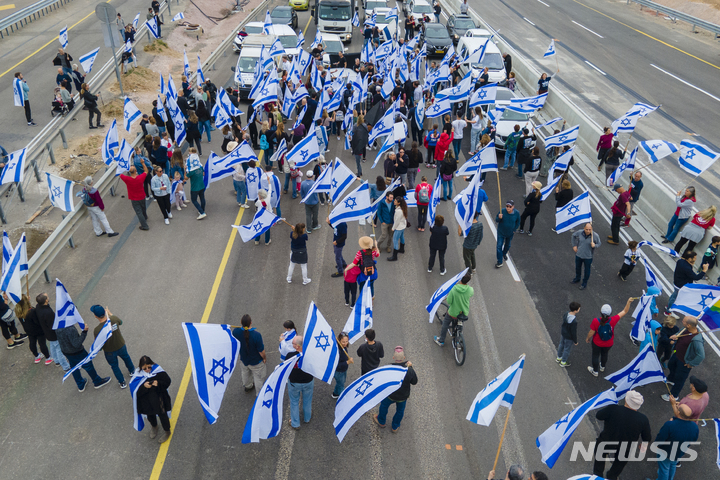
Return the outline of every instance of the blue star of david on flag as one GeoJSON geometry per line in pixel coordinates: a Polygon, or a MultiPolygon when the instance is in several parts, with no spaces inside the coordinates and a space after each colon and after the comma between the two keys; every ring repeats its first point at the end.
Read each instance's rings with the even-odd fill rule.
{"type": "Polygon", "coordinates": [[[258,222],[252,225],[252,229],[253,227],[256,232],[262,230],[263,226],[262,222],[258,221],[258,222]]]}
{"type": "Polygon", "coordinates": [[[363,380],[363,382],[355,389],[356,393],[355,397],[361,396],[365,394],[368,388],[372,386],[372,381],[367,380],[363,380]]]}
{"type": "Polygon", "coordinates": [[[568,209],[568,213],[571,215],[576,215],[579,210],[579,206],[575,205],[570,205],[572,206],[568,209]]]}
{"type": "MultiPolygon", "coordinates": [[[[712,292],[709,292],[709,293],[705,295],[701,295],[701,300],[699,304],[706,308],[709,306],[706,302],[708,302],[708,300],[712,300],[716,299],[712,292]]],[[[713,300],[710,304],[710,305],[715,302],[713,300]]]]}
{"type": "Polygon", "coordinates": [[[208,373],[208,374],[213,380],[215,386],[218,382],[219,383],[225,384],[224,376],[229,370],[225,365],[225,357],[219,360],[212,359],[212,367],[208,373]],[[220,370],[219,375],[217,372],[218,368],[220,370]]]}
{"type": "Polygon", "coordinates": [[[592,217],[589,193],[586,191],[574,199],[565,206],[556,210],[556,231],[558,234],[566,231],[580,224],[590,222],[592,217]]]}
{"type": "Polygon", "coordinates": [[[250,182],[255,182],[257,179],[255,172],[252,172],[247,175],[247,180],[250,182]]]}
{"type": "Polygon", "coordinates": [[[326,349],[332,344],[330,344],[328,335],[321,331],[320,335],[314,337],[317,343],[316,342],[316,347],[321,348],[325,353],[326,349]]]}
{"type": "Polygon", "coordinates": [[[345,207],[350,209],[350,210],[354,209],[357,205],[356,199],[354,198],[349,198],[344,201],[345,205],[345,207]]]}

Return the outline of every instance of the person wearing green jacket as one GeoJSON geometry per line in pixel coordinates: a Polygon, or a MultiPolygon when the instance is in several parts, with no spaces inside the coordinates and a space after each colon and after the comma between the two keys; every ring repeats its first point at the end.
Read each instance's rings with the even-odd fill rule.
{"type": "Polygon", "coordinates": [[[440,335],[434,337],[434,342],[440,346],[444,346],[445,338],[451,323],[456,320],[461,313],[469,317],[469,305],[470,299],[474,294],[474,289],[468,284],[472,277],[471,273],[467,273],[461,280],[460,283],[455,285],[451,290],[447,297],[446,301],[448,305],[448,310],[443,319],[440,335]]]}

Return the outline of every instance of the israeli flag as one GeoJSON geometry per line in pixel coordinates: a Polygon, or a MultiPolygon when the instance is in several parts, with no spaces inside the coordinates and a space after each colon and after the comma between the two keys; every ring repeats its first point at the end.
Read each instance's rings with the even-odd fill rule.
{"type": "Polygon", "coordinates": [[[286,53],[278,37],[275,41],[271,46],[270,49],[270,54],[269,52],[270,57],[285,55],[286,53]]]}
{"type": "Polygon", "coordinates": [[[133,403],[134,418],[133,427],[138,431],[143,431],[145,424],[144,419],[145,415],[137,413],[137,400],[138,396],[137,394],[141,386],[149,379],[164,371],[164,369],[156,364],[151,366],[151,372],[148,373],[141,369],[137,368],[129,380],[129,389],[132,397],[133,403]]]}
{"type": "Polygon", "coordinates": [[[375,369],[362,376],[345,388],[337,401],[335,409],[335,419],[333,423],[338,440],[341,442],[354,423],[367,412],[373,408],[388,396],[400,388],[407,373],[408,369],[397,365],[389,365],[375,369]]]}
{"type": "Polygon", "coordinates": [[[25,101],[25,97],[23,87],[23,81],[18,78],[13,78],[13,86],[14,104],[15,106],[24,107],[25,101]]]}
{"type": "Polygon", "coordinates": [[[663,372],[663,368],[659,360],[651,342],[647,344],[633,360],[626,366],[622,369],[604,378],[615,385],[615,395],[618,400],[622,399],[631,389],[652,383],[665,381],[665,376],[663,372]]]}
{"type": "Polygon", "coordinates": [[[373,310],[372,293],[370,288],[361,288],[361,291],[346,323],[343,330],[348,336],[350,344],[352,344],[363,337],[365,330],[373,327],[373,310]]]}
{"type": "Polygon", "coordinates": [[[648,288],[655,286],[661,289],[661,286],[656,275],[652,270],[644,257],[641,257],[641,259],[645,268],[646,283],[648,288]]]}
{"type": "Polygon", "coordinates": [[[262,175],[260,184],[262,188],[266,190],[270,199],[270,204],[273,208],[277,208],[280,203],[280,198],[281,186],[279,178],[271,172],[266,172],[262,175]]]}
{"type": "Polygon", "coordinates": [[[451,112],[451,106],[449,98],[446,98],[441,100],[436,100],[431,106],[427,108],[426,113],[426,118],[435,118],[440,117],[451,112]]]}
{"type": "Polygon", "coordinates": [[[217,95],[217,101],[222,107],[225,112],[231,117],[236,117],[241,115],[245,112],[240,111],[232,102],[227,93],[223,89],[219,89],[217,95]]]}
{"type": "Polygon", "coordinates": [[[473,175],[479,170],[482,172],[493,171],[497,171],[497,155],[495,149],[495,145],[492,140],[489,144],[484,147],[469,159],[455,172],[455,176],[473,175]]]}
{"type": "Polygon", "coordinates": [[[185,18],[184,15],[184,13],[180,12],[173,17],[171,21],[173,22],[181,20],[185,18]]]}
{"type": "Polygon", "coordinates": [[[374,55],[374,48],[371,43],[371,42],[368,41],[363,48],[361,52],[361,62],[364,63],[369,63],[373,57],[374,55]]]}
{"type": "Polygon", "coordinates": [[[556,210],[556,231],[558,234],[567,231],[580,224],[591,222],[591,206],[589,197],[589,193],[586,191],[566,205],[556,210]]]}
{"type": "Polygon", "coordinates": [[[159,39],[160,37],[159,30],[159,26],[157,22],[157,16],[154,16],[154,17],[147,21],[146,20],[146,25],[148,29],[148,31],[152,34],[155,39],[159,39]]]}
{"type": "MultiPolygon", "coordinates": [[[[465,276],[468,271],[468,268],[466,268],[447,281],[438,289],[434,292],[426,309],[429,314],[429,322],[433,323],[436,311],[441,303],[448,295],[454,286],[465,276]]],[[[435,192],[433,189],[433,196],[435,192]]]]}
{"type": "Polygon", "coordinates": [[[259,167],[250,167],[246,172],[246,177],[247,197],[249,200],[256,201],[258,198],[258,190],[260,190],[260,180],[263,174],[263,170],[259,167]]]}
{"type": "Polygon", "coordinates": [[[279,160],[288,152],[286,140],[283,138],[280,143],[271,157],[269,161],[271,162],[275,162],[279,160]]]}
{"type": "Polygon", "coordinates": [[[361,27],[360,26],[360,23],[359,19],[358,12],[356,11],[352,19],[352,25],[357,28],[361,27]]]}
{"type": "Polygon", "coordinates": [[[554,39],[552,39],[550,44],[543,56],[545,58],[550,57],[556,55],[555,45],[554,43],[554,39]]]}
{"type": "Polygon", "coordinates": [[[642,118],[648,115],[658,109],[661,105],[655,106],[643,103],[639,102],[635,104],[631,108],[628,113],[637,113],[640,118],[642,118]]]}
{"type": "Polygon", "coordinates": [[[389,107],[381,118],[373,126],[368,138],[368,143],[371,144],[379,137],[389,135],[392,131],[395,121],[395,117],[397,113],[397,100],[389,107]]]}
{"type": "Polygon", "coordinates": [[[613,172],[607,179],[606,183],[608,187],[614,186],[614,183],[620,179],[625,171],[632,171],[635,167],[635,162],[637,154],[638,148],[637,146],[631,153],[628,158],[623,161],[613,172]]]}
{"type": "Polygon", "coordinates": [[[322,43],[322,36],[320,31],[318,30],[310,47],[310,50],[314,49],[317,46],[321,43],[322,43]]]}
{"type": "Polygon", "coordinates": [[[326,193],[330,194],[332,204],[336,202],[352,184],[357,178],[354,174],[340,159],[336,157],[329,167],[322,171],[305,197],[300,202],[304,203],[312,193],[326,193]]]}
{"type": "Polygon", "coordinates": [[[297,49],[300,49],[303,44],[305,43],[305,39],[302,31],[301,30],[298,34],[298,40],[296,46],[297,49]]]}
{"type": "Polygon", "coordinates": [[[167,82],[166,101],[167,101],[168,96],[176,101],[177,101],[178,95],[176,87],[172,78],[172,74],[169,74],[169,77],[167,82]]]}
{"type": "Polygon", "coordinates": [[[107,317],[101,329],[98,333],[92,344],[89,352],[86,357],[73,367],[66,371],[62,379],[62,383],[76,371],[93,360],[102,349],[102,348],[112,335],[113,331],[112,325],[109,317],[107,317]]]}
{"type": "MultiPolygon", "coordinates": [[[[172,181],[170,196],[170,202],[171,204],[175,203],[175,199],[177,190],[180,185],[182,184],[182,180],[172,181]]],[[[184,189],[182,192],[182,200],[183,202],[187,201],[187,198],[184,189]]]]}
{"type": "Polygon", "coordinates": [[[413,190],[409,190],[411,191],[406,191],[406,193],[404,197],[404,199],[408,208],[418,208],[415,191],[413,190]]]}
{"type": "Polygon", "coordinates": [[[649,246],[656,249],[661,251],[676,258],[680,258],[682,256],[673,249],[670,248],[663,245],[648,241],[644,240],[638,243],[638,248],[642,248],[644,246],[649,246]]]}
{"type": "Polygon", "coordinates": [[[674,304],[668,307],[670,311],[679,312],[682,314],[697,317],[699,317],[704,310],[712,306],[720,297],[720,287],[704,284],[688,284],[680,289],[674,304]]]}
{"type": "Polygon", "coordinates": [[[416,105],[414,119],[417,126],[419,130],[423,130],[423,123],[425,115],[425,103],[423,99],[416,105]]]}
{"type": "Polygon", "coordinates": [[[132,23],[134,29],[135,28],[137,30],[141,12],[138,12],[138,13],[135,17],[132,23]]]}
{"type": "Polygon", "coordinates": [[[614,389],[609,389],[593,397],[564,416],[539,436],[536,440],[536,444],[540,451],[542,456],[542,462],[546,464],[549,468],[553,468],[569,439],[580,424],[585,416],[589,411],[613,404],[617,404],[617,401],[614,389]]]}
{"type": "MultiPolygon", "coordinates": [[[[287,118],[291,117],[293,109],[294,109],[297,103],[295,99],[294,94],[290,89],[290,85],[286,85],[283,102],[281,110],[282,115],[287,118]]],[[[293,62],[293,69],[295,66],[295,62],[293,62]]]]}
{"type": "Polygon", "coordinates": [[[13,152],[9,154],[7,162],[0,175],[0,185],[8,183],[22,183],[24,176],[24,164],[26,156],[26,148],[22,148],[24,149],[13,152]]]}
{"type": "MultiPolygon", "coordinates": [[[[15,251],[20,250],[19,268],[20,274],[20,278],[27,276],[28,274],[29,267],[27,251],[27,242],[25,233],[23,233],[15,248],[15,251]]],[[[20,298],[20,295],[17,297],[20,298]]]]}
{"type": "Polygon", "coordinates": [[[158,114],[164,122],[167,122],[168,120],[164,104],[159,94],[157,97],[157,107],[156,109],[158,114]]]}
{"type": "Polygon", "coordinates": [[[372,215],[373,211],[370,200],[369,187],[367,180],[365,182],[349,194],[341,201],[336,204],[329,216],[330,224],[335,228],[338,223],[365,219],[370,215],[372,215]]]}
{"type": "Polygon", "coordinates": [[[163,76],[161,72],[160,75],[160,80],[159,84],[160,88],[160,94],[163,95],[167,95],[167,89],[165,81],[163,76]]]}
{"type": "Polygon", "coordinates": [[[631,110],[625,114],[621,117],[612,122],[611,127],[614,135],[616,135],[620,132],[633,132],[635,128],[640,117],[639,112],[631,110]]]}
{"type": "Polygon", "coordinates": [[[261,208],[256,213],[251,223],[247,225],[233,225],[233,227],[237,229],[243,242],[247,242],[261,235],[271,228],[276,223],[281,219],[265,208],[261,208]]]}
{"type": "Polygon", "coordinates": [[[99,47],[80,57],[79,61],[82,67],[86,74],[90,73],[99,52],[99,47]]]}
{"type": "Polygon", "coordinates": [[[466,417],[468,421],[485,426],[489,426],[493,419],[499,407],[504,406],[511,410],[514,401],[524,365],[525,355],[520,356],[519,360],[490,382],[475,398],[466,417]]]}
{"type": "Polygon", "coordinates": [[[471,97],[469,104],[469,108],[473,109],[477,106],[486,105],[490,105],[495,104],[496,99],[497,87],[497,83],[492,83],[479,88],[475,91],[471,97]]]}
{"type": "Polygon", "coordinates": [[[129,171],[132,164],[131,162],[134,155],[134,150],[131,144],[124,139],[123,140],[121,146],[115,159],[117,163],[116,172],[116,176],[124,172],[129,171]]]}
{"type": "Polygon", "coordinates": [[[235,171],[235,165],[240,163],[237,155],[232,155],[232,152],[222,157],[218,157],[212,150],[205,166],[204,170],[207,177],[207,185],[215,182],[232,175],[235,171]]]}
{"type": "Polygon", "coordinates": [[[284,361],[274,369],[273,373],[268,377],[257,396],[243,432],[242,439],[242,444],[257,443],[262,439],[274,438],[280,431],[282,426],[284,393],[290,373],[292,372],[297,362],[301,359],[303,354],[298,354],[284,361]]]}
{"type": "Polygon", "coordinates": [[[395,141],[394,137],[393,132],[388,132],[390,133],[386,138],[384,142],[381,146],[371,168],[375,168],[378,162],[384,154],[394,148],[395,141]]]}
{"type": "Polygon", "coordinates": [[[637,306],[635,310],[632,314],[632,316],[635,320],[630,333],[630,338],[642,342],[645,340],[646,330],[649,326],[652,319],[651,307],[654,296],[645,294],[641,296],[637,306]]]}
{"type": "Polygon", "coordinates": [[[327,383],[331,384],[339,359],[339,351],[337,341],[334,332],[318,309],[315,303],[311,301],[305,324],[303,342],[303,354],[299,362],[299,366],[302,370],[327,383]]]}
{"type": "Polygon", "coordinates": [[[689,140],[683,140],[681,143],[679,165],[682,169],[694,176],[698,176],[706,170],[720,157],[719,153],[713,151],[705,145],[689,140]]]}
{"type": "Polygon", "coordinates": [[[295,91],[294,96],[294,102],[298,102],[304,98],[309,97],[309,94],[307,89],[304,85],[300,85],[295,91]]]}
{"type": "Polygon", "coordinates": [[[270,11],[269,8],[266,12],[266,15],[264,20],[263,33],[266,34],[271,34],[272,22],[270,11]]]}
{"type": "Polygon", "coordinates": [[[268,103],[274,102],[278,102],[278,82],[276,78],[275,81],[269,81],[260,89],[259,93],[259,97],[253,102],[252,107],[254,110],[268,103]]]}
{"type": "Polygon", "coordinates": [[[59,37],[59,41],[64,49],[66,49],[69,43],[68,38],[68,29],[67,25],[62,29],[60,30],[59,37]]]}
{"type": "Polygon", "coordinates": [[[15,250],[13,247],[8,235],[7,231],[3,230],[3,247],[2,272],[5,272],[7,270],[7,266],[15,250]]]}
{"type": "Polygon", "coordinates": [[[716,431],[715,433],[717,441],[716,453],[717,453],[716,459],[716,463],[720,468],[720,419],[716,418],[712,420],[715,424],[716,431]]]}
{"type": "Polygon", "coordinates": [[[468,186],[452,199],[455,204],[455,217],[463,233],[463,237],[466,237],[473,223],[473,219],[477,208],[478,197],[481,186],[481,180],[482,175],[474,175],[468,186]]]}
{"type": "Polygon", "coordinates": [[[575,146],[574,145],[557,157],[555,161],[551,166],[549,170],[552,175],[554,171],[560,170],[564,172],[568,170],[570,162],[573,156],[575,146]]]}
{"type": "Polygon", "coordinates": [[[300,50],[298,57],[298,63],[301,70],[301,74],[302,76],[306,75],[308,69],[312,63],[312,58],[309,52],[305,50],[300,50]]]}
{"type": "Polygon", "coordinates": [[[129,39],[125,44],[125,46],[124,51],[129,53],[132,52],[133,45],[131,41],[129,39]]]}
{"type": "Polygon", "coordinates": [[[352,149],[351,145],[352,133],[351,131],[348,131],[344,137],[344,149],[346,150],[350,150],[352,149]]]}
{"type": "Polygon", "coordinates": [[[196,81],[198,85],[203,84],[205,83],[205,79],[202,68],[202,63],[200,58],[198,54],[197,59],[196,80],[196,81]]]}
{"type": "Polygon", "coordinates": [[[652,163],[656,163],[661,159],[679,150],[678,146],[674,143],[662,140],[650,140],[639,142],[638,146],[644,151],[646,152],[652,163]]]}
{"type": "Polygon", "coordinates": [[[74,206],[72,200],[72,193],[73,181],[45,172],[48,185],[49,198],[53,206],[67,212],[73,211],[74,206]]]}
{"type": "Polygon", "coordinates": [[[365,25],[366,25],[372,28],[376,26],[376,18],[377,14],[373,8],[371,15],[365,19],[365,25]]]}
{"type": "Polygon", "coordinates": [[[19,303],[22,296],[22,292],[21,277],[27,275],[27,253],[25,236],[24,232],[17,246],[14,250],[8,237],[7,244],[5,246],[5,236],[3,243],[3,268],[2,277],[0,280],[0,291],[6,292],[15,303],[19,303]],[[7,262],[5,259],[6,254],[9,255],[7,262]],[[23,266],[25,270],[23,274],[23,266]]]}
{"type": "Polygon", "coordinates": [[[225,126],[232,124],[232,120],[230,118],[224,110],[219,103],[216,103],[212,109],[211,115],[216,118],[214,124],[216,128],[220,129],[225,126]]]}
{"type": "Polygon", "coordinates": [[[548,126],[564,119],[561,117],[557,117],[547,122],[541,124],[535,127],[536,130],[538,130],[543,127],[548,126]]]}
{"type": "Polygon", "coordinates": [[[130,99],[129,97],[125,97],[124,108],[124,124],[126,131],[130,132],[132,124],[140,119],[142,115],[140,111],[130,99]]]}
{"type": "Polygon", "coordinates": [[[392,193],[401,183],[401,177],[396,177],[391,183],[379,196],[372,205],[373,215],[378,211],[379,206],[380,202],[384,201],[386,197],[387,193],[392,193]]]}
{"type": "Polygon", "coordinates": [[[398,12],[397,7],[394,7],[387,12],[386,11],[385,20],[388,22],[394,19],[397,23],[398,19],[398,12]]]}
{"type": "Polygon", "coordinates": [[[314,130],[294,146],[286,155],[286,160],[290,162],[294,162],[297,168],[301,168],[318,159],[320,154],[316,133],[314,130]]]}
{"type": "Polygon", "coordinates": [[[184,63],[183,68],[183,73],[189,81],[190,77],[190,70],[189,63],[186,51],[185,49],[183,52],[184,63]]]}
{"type": "Polygon", "coordinates": [[[55,330],[77,324],[83,329],[85,328],[85,324],[81,316],[63,284],[56,278],[56,298],[55,319],[53,325],[53,330],[55,330]]]}
{"type": "Polygon", "coordinates": [[[492,124],[492,125],[496,125],[498,120],[499,120],[503,113],[505,109],[505,107],[501,107],[497,106],[492,110],[487,111],[487,116],[490,120],[492,124]]]}
{"type": "Polygon", "coordinates": [[[546,137],[544,141],[545,147],[547,149],[553,147],[560,147],[574,143],[577,139],[579,134],[579,124],[571,128],[554,135],[546,137]]]}
{"type": "Polygon", "coordinates": [[[292,129],[293,131],[297,129],[300,124],[302,124],[303,119],[305,114],[307,110],[307,105],[305,105],[296,117],[295,123],[293,125],[292,129]]]}
{"type": "Polygon", "coordinates": [[[240,349],[240,342],[232,335],[230,325],[225,325],[201,323],[182,323],[188,348],[192,369],[194,385],[202,408],[209,423],[214,424],[217,420],[224,393],[239,359],[240,349]]]}
{"type": "Polygon", "coordinates": [[[344,83],[338,90],[336,90],[331,100],[327,103],[325,107],[328,113],[330,113],[340,108],[346,87],[344,83]]]}
{"type": "MultiPolygon", "coordinates": [[[[545,201],[554,191],[559,184],[563,177],[562,175],[558,175],[551,181],[549,181],[547,185],[541,189],[541,201],[545,201]]],[[[551,168],[550,172],[554,171],[551,168]]]]}
{"type": "Polygon", "coordinates": [[[170,95],[166,95],[166,101],[168,109],[175,128],[175,142],[178,147],[184,142],[186,135],[184,117],[175,99],[170,95]]]}
{"type": "Polygon", "coordinates": [[[387,41],[382,44],[378,46],[377,50],[375,52],[375,58],[378,63],[383,60],[387,57],[391,55],[394,49],[393,40],[388,37],[387,41]]]}
{"type": "Polygon", "coordinates": [[[570,478],[567,480],[606,480],[602,478],[594,475],[578,475],[570,478]]]}
{"type": "MultiPolygon", "coordinates": [[[[430,196],[430,200],[428,208],[427,217],[428,224],[432,227],[434,226],[437,208],[439,204],[442,193],[441,181],[441,177],[439,174],[434,185],[430,196]]],[[[431,323],[432,321],[432,314],[431,316],[431,323]]]]}
{"type": "Polygon", "coordinates": [[[506,108],[509,110],[521,113],[532,114],[538,109],[543,107],[547,99],[548,93],[545,93],[537,96],[530,97],[511,99],[506,108]]]}
{"type": "Polygon", "coordinates": [[[443,90],[436,95],[436,100],[441,100],[447,96],[451,103],[457,103],[467,99],[472,91],[473,84],[472,77],[472,72],[468,72],[465,76],[456,86],[443,90]]]}

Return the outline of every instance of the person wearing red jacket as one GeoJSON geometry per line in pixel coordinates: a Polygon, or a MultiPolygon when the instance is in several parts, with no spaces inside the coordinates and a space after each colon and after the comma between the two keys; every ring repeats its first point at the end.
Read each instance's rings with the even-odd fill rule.
{"type": "Polygon", "coordinates": [[[435,147],[434,156],[436,163],[439,164],[444,160],[445,154],[449,148],[454,138],[454,129],[451,129],[451,133],[449,136],[447,133],[443,132],[440,136],[435,147]]]}
{"type": "Polygon", "coordinates": [[[418,231],[424,231],[425,224],[427,216],[428,208],[433,189],[433,186],[428,183],[426,176],[421,176],[421,183],[415,187],[415,195],[418,211],[418,231]]]}

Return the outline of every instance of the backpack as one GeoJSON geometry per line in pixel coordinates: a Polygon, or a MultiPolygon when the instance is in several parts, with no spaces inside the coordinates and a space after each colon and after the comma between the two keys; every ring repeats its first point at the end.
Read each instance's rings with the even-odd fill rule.
{"type": "Polygon", "coordinates": [[[598,335],[602,341],[610,341],[613,337],[613,331],[612,327],[609,322],[605,323],[601,323],[597,331],[598,335]]]}
{"type": "Polygon", "coordinates": [[[89,194],[87,191],[83,189],[81,197],[82,199],[83,204],[89,207],[93,206],[95,204],[94,203],[89,194]]]}
{"type": "Polygon", "coordinates": [[[372,254],[372,250],[368,251],[363,249],[360,261],[360,266],[361,270],[366,276],[371,277],[375,272],[375,263],[372,254]]]}
{"type": "Polygon", "coordinates": [[[266,150],[270,147],[265,134],[262,134],[259,141],[261,150],[266,150]]]}
{"type": "Polygon", "coordinates": [[[427,185],[425,185],[420,188],[418,195],[417,201],[423,204],[428,204],[430,199],[429,198],[429,190],[427,185]]]}

